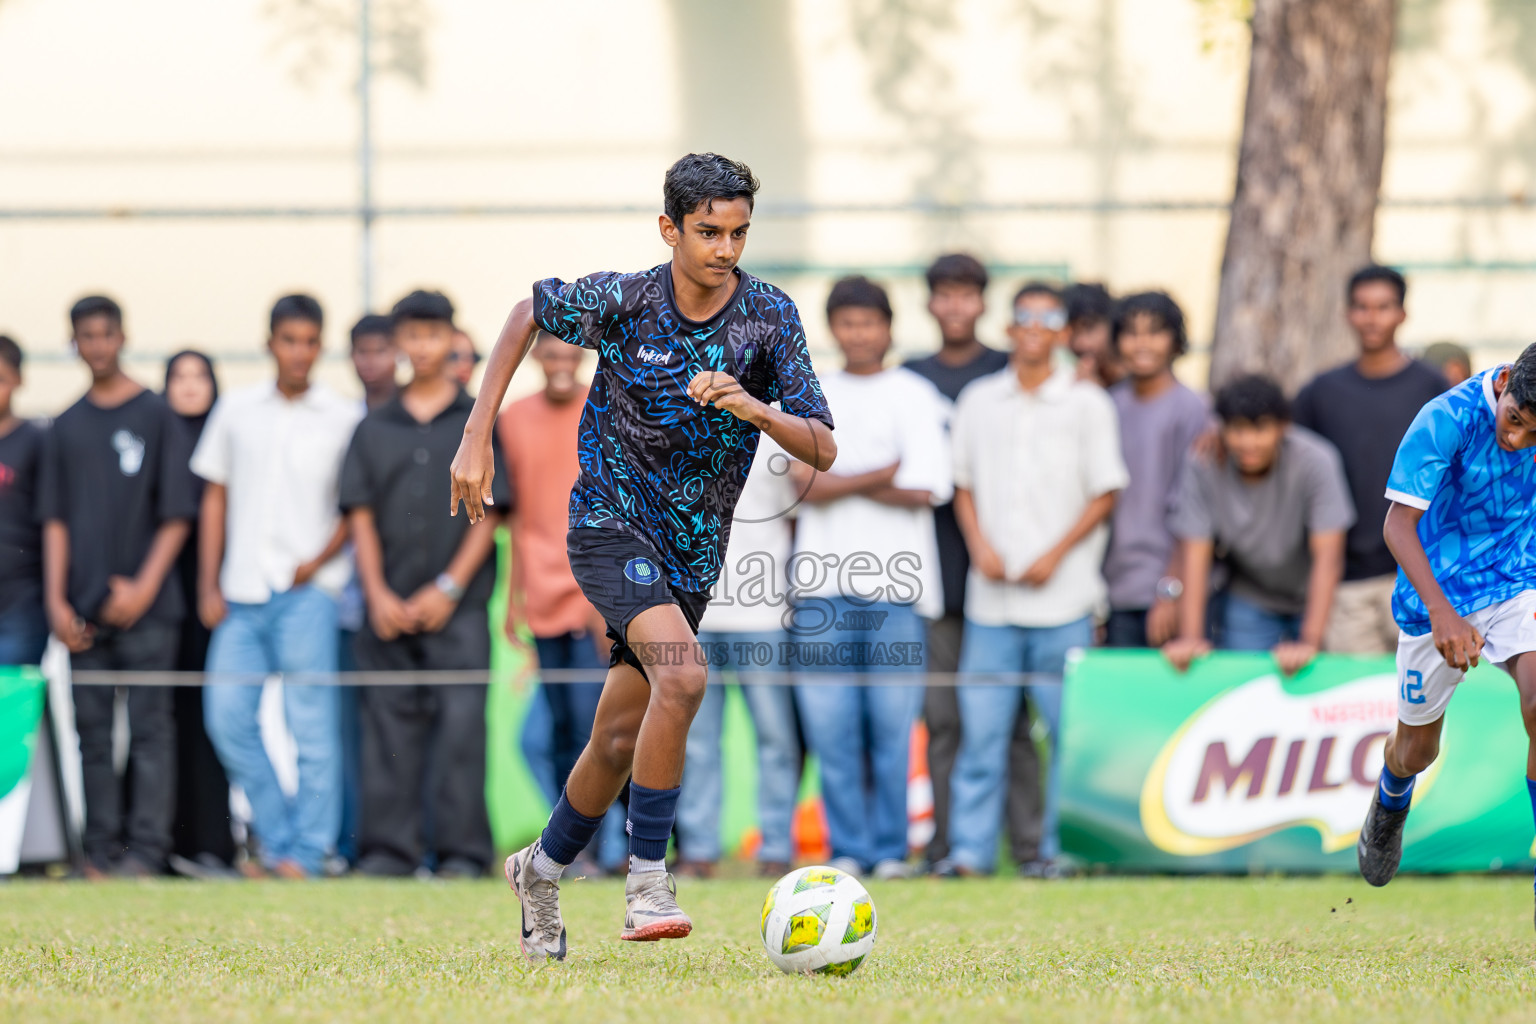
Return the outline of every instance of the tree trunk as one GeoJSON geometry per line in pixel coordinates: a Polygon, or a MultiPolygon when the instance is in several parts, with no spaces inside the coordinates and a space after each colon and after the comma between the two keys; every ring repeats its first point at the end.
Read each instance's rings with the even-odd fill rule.
{"type": "Polygon", "coordinates": [[[1344,317],[1347,276],[1371,259],[1374,220],[1383,163],[1388,71],[1397,0],[1255,0],[1251,65],[1234,199],[1221,276],[1211,372],[1213,388],[1244,372],[1272,374],[1292,393],[1317,372],[1348,360],[1355,350],[1344,317]]]}

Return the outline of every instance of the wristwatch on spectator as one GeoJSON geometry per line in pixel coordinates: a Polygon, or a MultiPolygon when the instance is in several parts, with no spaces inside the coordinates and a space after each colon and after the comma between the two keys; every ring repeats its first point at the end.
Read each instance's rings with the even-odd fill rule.
{"type": "Polygon", "coordinates": [[[1182,596],[1184,588],[1181,579],[1165,576],[1156,583],[1155,596],[1158,601],[1176,601],[1182,596]]]}
{"type": "Polygon", "coordinates": [[[435,580],[435,586],[452,601],[457,602],[461,600],[464,595],[464,588],[458,584],[450,574],[445,572],[438,575],[435,580]]]}

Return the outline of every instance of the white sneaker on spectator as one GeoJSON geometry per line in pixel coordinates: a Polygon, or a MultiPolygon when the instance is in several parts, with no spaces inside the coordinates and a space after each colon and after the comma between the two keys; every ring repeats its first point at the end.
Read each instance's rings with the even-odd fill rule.
{"type": "Polygon", "coordinates": [[[861,878],[864,872],[859,862],[849,857],[839,857],[831,860],[827,866],[856,878],[861,878]]]}
{"type": "Polygon", "coordinates": [[[510,887],[519,900],[522,912],[520,946],[525,956],[535,962],[548,959],[562,961],[566,954],[566,933],[560,913],[558,885],[538,874],[533,867],[533,845],[506,858],[504,872],[510,887]]]}
{"type": "Polygon", "coordinates": [[[894,859],[885,859],[875,865],[872,872],[874,878],[881,881],[899,880],[912,878],[914,873],[912,868],[906,861],[894,859]]]}

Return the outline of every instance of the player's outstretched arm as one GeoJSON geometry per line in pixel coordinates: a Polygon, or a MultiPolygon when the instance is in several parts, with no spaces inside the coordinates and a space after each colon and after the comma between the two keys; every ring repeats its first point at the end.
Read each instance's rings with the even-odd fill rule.
{"type": "Polygon", "coordinates": [[[537,333],[533,316],[532,299],[524,299],[513,307],[488,359],[479,392],[466,425],[463,439],[451,466],[451,515],[456,515],[461,500],[471,523],[476,523],[485,518],[485,505],[493,504],[491,488],[494,472],[492,441],[495,419],[514,373],[527,354],[537,333]]]}
{"type": "Polygon", "coordinates": [[[823,473],[831,469],[836,457],[836,445],[831,428],[821,421],[784,412],[752,397],[733,376],[719,371],[707,370],[696,374],[687,387],[688,394],[701,405],[712,405],[751,423],[767,434],[791,456],[823,473]]]}
{"type": "Polygon", "coordinates": [[[1477,665],[1484,641],[1480,633],[1455,611],[1435,578],[1416,528],[1424,511],[1405,504],[1394,502],[1390,505],[1383,527],[1384,539],[1407,578],[1426,606],[1436,647],[1450,667],[1464,670],[1477,665]]]}

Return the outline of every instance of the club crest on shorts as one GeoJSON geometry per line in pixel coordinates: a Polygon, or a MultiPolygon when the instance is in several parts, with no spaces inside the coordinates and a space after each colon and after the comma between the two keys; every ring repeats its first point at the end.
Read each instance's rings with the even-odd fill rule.
{"type": "Polygon", "coordinates": [[[624,566],[624,575],[630,580],[637,583],[649,585],[658,581],[661,577],[658,567],[649,559],[642,557],[630,559],[624,566]]]}

